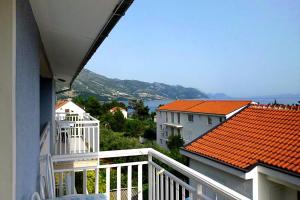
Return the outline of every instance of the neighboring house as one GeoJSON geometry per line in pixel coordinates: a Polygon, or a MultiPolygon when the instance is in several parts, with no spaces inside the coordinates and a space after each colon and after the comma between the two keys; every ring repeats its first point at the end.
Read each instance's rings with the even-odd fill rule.
{"type": "Polygon", "coordinates": [[[127,110],[121,107],[112,107],[114,108],[110,109],[110,112],[114,114],[114,113],[118,111],[118,110],[121,111],[121,112],[126,120],[128,116],[127,115],[127,110]]]}
{"type": "MultiPolygon", "coordinates": [[[[298,200],[300,195],[300,106],[279,106],[257,105],[250,105],[228,120],[203,135],[184,147],[180,152],[189,158],[189,167],[190,167],[220,183],[254,200],[260,199],[269,200],[298,200]]],[[[210,194],[210,190],[206,188],[206,194],[210,194]]],[[[190,180],[191,185],[195,184],[190,180]]],[[[215,196],[209,195],[213,198],[215,196]]]]}
{"type": "Polygon", "coordinates": [[[181,135],[185,143],[187,143],[200,136],[204,133],[222,122],[252,102],[250,101],[219,100],[177,100],[162,106],[158,108],[156,116],[157,116],[157,143],[161,146],[167,148],[167,143],[169,135],[179,134],[181,135]]]}
{"type": "Polygon", "coordinates": [[[70,100],[59,100],[56,102],[55,109],[56,113],[70,113],[81,114],[85,113],[85,110],[81,108],[81,107],[74,103],[70,100]]]}

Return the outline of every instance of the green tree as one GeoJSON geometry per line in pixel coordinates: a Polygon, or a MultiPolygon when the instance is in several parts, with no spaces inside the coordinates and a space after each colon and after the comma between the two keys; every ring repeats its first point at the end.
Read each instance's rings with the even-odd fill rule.
{"type": "Polygon", "coordinates": [[[111,125],[112,130],[120,132],[124,130],[125,126],[125,123],[126,121],[123,114],[120,110],[117,110],[113,115],[113,119],[114,119],[112,124],[111,125]]]}
{"type": "Polygon", "coordinates": [[[141,100],[138,100],[134,101],[130,101],[129,103],[129,107],[133,109],[134,111],[133,116],[136,118],[143,120],[148,119],[150,117],[149,112],[149,107],[144,105],[144,102],[141,100]]]}
{"type": "Polygon", "coordinates": [[[136,137],[140,136],[144,133],[145,129],[145,127],[142,121],[138,119],[128,119],[126,122],[125,127],[126,135],[129,136],[136,137]]]}
{"type": "Polygon", "coordinates": [[[73,98],[72,101],[76,104],[83,108],[85,108],[86,104],[86,100],[81,96],[77,96],[73,98]]]}
{"type": "Polygon", "coordinates": [[[170,136],[169,136],[168,140],[167,145],[170,150],[174,149],[178,149],[184,145],[184,143],[183,138],[179,135],[172,135],[170,136]]]}
{"type": "Polygon", "coordinates": [[[100,115],[103,114],[101,105],[100,103],[95,97],[91,96],[87,99],[85,106],[86,104],[85,110],[93,116],[99,118],[100,115]]]}

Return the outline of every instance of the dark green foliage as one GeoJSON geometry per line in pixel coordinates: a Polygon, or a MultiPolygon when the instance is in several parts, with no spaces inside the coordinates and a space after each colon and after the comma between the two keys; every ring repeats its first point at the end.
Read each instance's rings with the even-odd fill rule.
{"type": "Polygon", "coordinates": [[[129,119],[126,121],[125,128],[126,136],[137,137],[143,135],[144,131],[145,131],[145,127],[143,121],[142,121],[138,119],[129,119]]]}
{"type": "Polygon", "coordinates": [[[151,140],[156,140],[156,130],[152,128],[147,128],[144,133],[144,138],[151,140]]]}
{"type": "Polygon", "coordinates": [[[174,149],[178,149],[184,145],[184,142],[181,136],[179,135],[172,135],[170,136],[169,136],[168,140],[167,145],[170,150],[174,149]]]}
{"type": "Polygon", "coordinates": [[[129,101],[129,107],[134,110],[133,117],[136,118],[143,120],[150,118],[149,111],[149,107],[144,105],[144,102],[141,100],[136,100],[134,101],[129,101]]]}
{"type": "Polygon", "coordinates": [[[103,115],[101,105],[100,103],[95,97],[91,96],[89,96],[85,104],[85,108],[86,112],[90,113],[93,116],[98,118],[102,113],[103,115]]]}

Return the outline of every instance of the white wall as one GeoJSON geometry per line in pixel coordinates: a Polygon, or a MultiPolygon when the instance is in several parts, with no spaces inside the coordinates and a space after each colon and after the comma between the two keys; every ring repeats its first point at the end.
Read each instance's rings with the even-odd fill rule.
{"type": "MultiPolygon", "coordinates": [[[[224,185],[240,193],[249,198],[252,198],[252,180],[245,180],[243,179],[215,168],[211,166],[209,166],[198,161],[191,159],[189,161],[189,167],[207,176],[224,185]]],[[[214,199],[215,197],[212,192],[211,190],[207,189],[205,191],[207,195],[214,199]]],[[[194,181],[191,180],[190,183],[192,186],[196,186],[194,181]]]]}
{"type": "Polygon", "coordinates": [[[65,112],[66,109],[68,109],[70,113],[81,114],[85,113],[85,111],[80,107],[71,101],[69,101],[69,102],[60,107],[61,108],[56,109],[56,112],[65,112]]]}
{"type": "MultiPolygon", "coordinates": [[[[166,147],[166,143],[167,139],[171,134],[171,128],[172,127],[163,125],[163,123],[166,123],[166,114],[168,117],[168,123],[176,124],[180,124],[184,127],[180,128],[180,133],[186,143],[190,142],[203,134],[217,125],[220,124],[220,116],[224,121],[225,117],[226,116],[207,115],[190,113],[185,113],[181,112],[180,115],[180,123],[178,123],[178,117],[177,112],[174,112],[174,122],[172,122],[171,114],[172,112],[161,111],[157,111],[157,143],[163,147],[166,147]],[[194,115],[193,116],[193,122],[188,121],[188,115],[190,114],[194,115]],[[208,124],[208,116],[212,119],[212,124],[208,124]],[[161,130],[162,126],[165,131],[161,130]],[[167,132],[168,134],[165,133],[167,132]]],[[[177,128],[175,128],[174,132],[176,135],[177,131],[177,128]]]]}
{"type": "MultiPolygon", "coordinates": [[[[189,163],[189,167],[203,174],[224,185],[230,188],[251,199],[258,200],[297,200],[297,190],[284,183],[279,181],[275,182],[273,181],[277,177],[271,177],[261,173],[258,173],[257,178],[246,180],[230,173],[224,171],[195,160],[190,158],[189,163]],[[255,187],[257,190],[257,196],[255,193],[255,187]]],[[[204,190],[208,196],[214,199],[215,197],[212,191],[209,188],[204,190]]],[[[189,181],[192,186],[196,186],[195,182],[192,180],[189,181]]],[[[218,197],[219,200],[223,198],[218,197]]]]}

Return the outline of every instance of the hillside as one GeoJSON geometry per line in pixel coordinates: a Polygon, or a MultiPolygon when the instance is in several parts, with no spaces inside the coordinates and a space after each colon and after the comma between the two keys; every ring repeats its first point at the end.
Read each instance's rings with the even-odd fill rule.
{"type": "Polygon", "coordinates": [[[194,88],[188,88],[178,85],[174,86],[161,83],[151,83],[134,80],[128,80],[112,79],[95,73],[89,70],[84,69],[79,75],[73,83],[72,91],[68,93],[73,95],[71,96],[84,95],[91,95],[95,96],[100,100],[107,100],[116,99],[120,100],[137,99],[149,100],[170,99],[187,99],[204,98],[208,97],[202,92],[194,88]]]}

